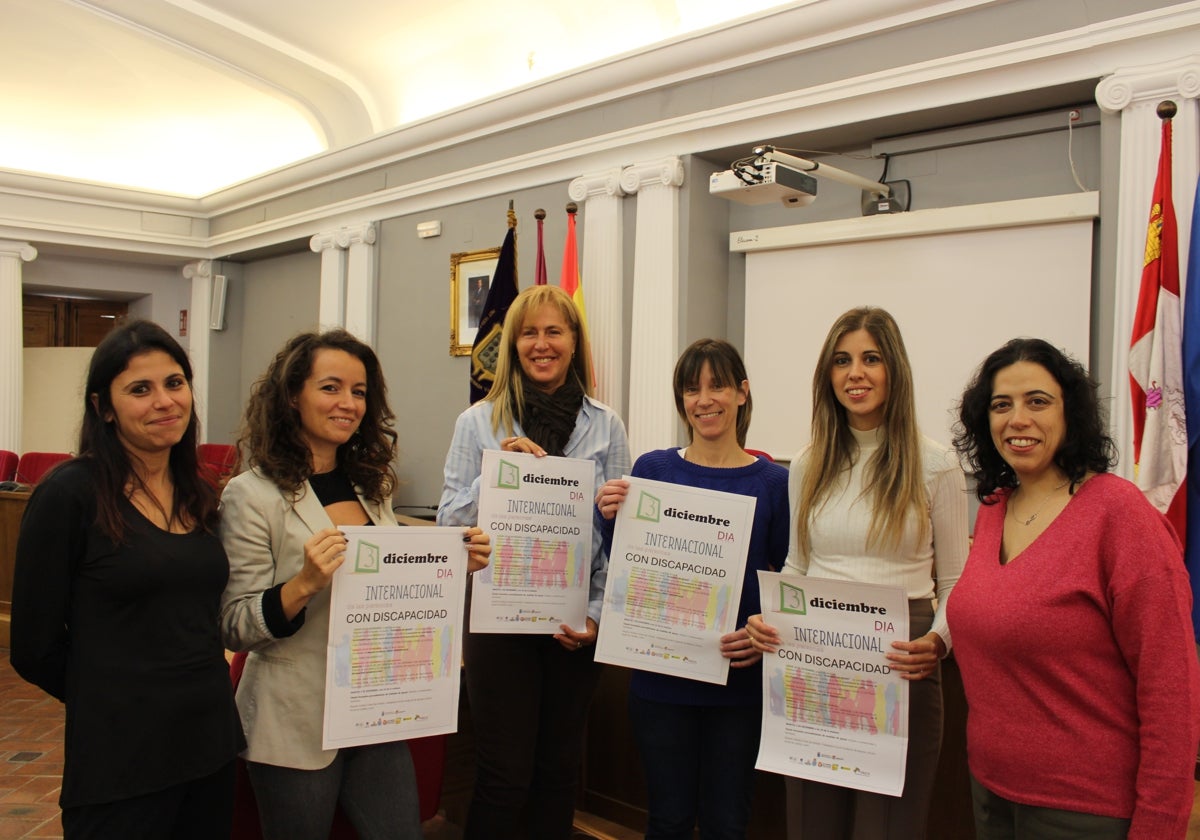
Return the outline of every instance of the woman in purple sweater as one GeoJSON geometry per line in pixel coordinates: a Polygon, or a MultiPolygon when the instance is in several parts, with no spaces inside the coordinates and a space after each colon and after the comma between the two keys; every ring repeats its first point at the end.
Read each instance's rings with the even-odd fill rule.
{"type": "Polygon", "coordinates": [[[1190,614],[1191,596],[1180,545],[1169,523],[1130,482],[1108,473],[1116,453],[1100,412],[1095,385],[1083,367],[1043,340],[1015,338],[986,358],[962,398],[955,445],[973,471],[981,503],[967,566],[948,602],[948,618],[968,700],[968,751],[978,838],[1184,838],[1193,797],[1192,774],[1200,732],[1200,682],[1190,614]]]}

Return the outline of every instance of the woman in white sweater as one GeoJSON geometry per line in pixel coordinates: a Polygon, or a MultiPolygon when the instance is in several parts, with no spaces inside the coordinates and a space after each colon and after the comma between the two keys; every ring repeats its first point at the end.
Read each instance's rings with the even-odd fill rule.
{"type": "MultiPolygon", "coordinates": [[[[911,640],[895,640],[887,656],[893,671],[910,681],[909,742],[903,795],[895,797],[792,778],[787,779],[788,827],[792,839],[925,838],[928,811],[941,743],[942,719],[940,662],[951,646],[945,619],[945,602],[961,571],[968,550],[965,477],[952,452],[922,435],[917,429],[910,363],[896,322],[885,310],[866,306],[844,312],[827,334],[813,378],[812,440],[792,461],[789,488],[793,524],[785,571],[821,578],[904,587],[909,597],[911,640]]],[[[747,626],[757,648],[773,652],[780,642],[777,632],[754,615],[747,626]]]]}

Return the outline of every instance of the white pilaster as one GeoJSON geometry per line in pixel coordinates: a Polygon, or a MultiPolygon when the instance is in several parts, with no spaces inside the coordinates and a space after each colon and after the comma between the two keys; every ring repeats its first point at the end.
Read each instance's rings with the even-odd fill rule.
{"type": "Polygon", "coordinates": [[[623,250],[622,198],[625,194],[620,185],[621,169],[614,168],[573,179],[568,188],[570,198],[581,205],[587,201],[587,211],[584,215],[584,258],[581,269],[587,305],[591,345],[597,381],[597,397],[623,417],[625,401],[622,256],[623,250]]]}
{"type": "Polygon", "coordinates": [[[337,231],[314,235],[310,241],[310,249],[321,255],[320,285],[318,323],[319,330],[326,330],[345,326],[346,272],[346,253],[337,243],[337,231]]]}
{"type": "Polygon", "coordinates": [[[339,233],[344,234],[345,247],[348,251],[346,305],[346,329],[369,345],[374,346],[375,338],[377,291],[376,257],[374,244],[376,240],[376,227],[372,222],[353,228],[345,228],[339,233]]]}
{"type": "Polygon", "coordinates": [[[633,305],[631,330],[629,404],[627,423],[632,458],[676,441],[678,425],[672,394],[671,376],[678,349],[679,289],[679,187],[683,184],[684,168],[679,158],[669,157],[628,167],[622,171],[620,186],[629,194],[637,193],[633,305]]]}
{"type": "Polygon", "coordinates": [[[375,313],[377,278],[375,249],[376,229],[374,223],[369,222],[361,225],[344,227],[314,236],[310,241],[310,249],[322,255],[320,300],[318,321],[321,330],[343,327],[367,343],[373,345],[375,332],[375,313]]]}
{"type": "Polygon", "coordinates": [[[20,454],[22,450],[23,354],[22,264],[37,257],[37,250],[28,243],[9,240],[0,240],[0,448],[20,454]]]}
{"type": "Polygon", "coordinates": [[[189,357],[192,365],[193,379],[192,387],[195,407],[200,426],[197,443],[207,442],[210,380],[210,329],[213,280],[211,260],[202,260],[185,265],[182,270],[183,277],[191,282],[191,292],[189,322],[189,357]]]}
{"type": "Polygon", "coordinates": [[[1111,376],[1113,402],[1110,413],[1111,430],[1120,454],[1116,471],[1128,478],[1133,478],[1132,419],[1128,361],[1131,332],[1140,284],[1151,201],[1161,146],[1161,121],[1155,110],[1163,99],[1172,99],[1179,108],[1172,124],[1172,164],[1173,200],[1178,225],[1181,269],[1185,266],[1200,151],[1200,134],[1197,127],[1197,98],[1200,94],[1200,55],[1147,66],[1120,69],[1097,85],[1096,100],[1105,111],[1121,113],[1121,138],[1115,286],[1113,366],[1111,376]]]}

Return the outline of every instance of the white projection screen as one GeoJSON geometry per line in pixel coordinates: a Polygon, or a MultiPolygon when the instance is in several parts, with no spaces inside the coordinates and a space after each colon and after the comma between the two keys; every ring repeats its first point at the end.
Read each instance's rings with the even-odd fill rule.
{"type": "Polygon", "coordinates": [[[746,252],[745,354],[755,407],[747,445],[769,452],[778,460],[787,461],[810,439],[812,378],[817,356],[830,325],[845,310],[860,305],[877,305],[891,312],[899,324],[913,368],[918,420],[923,434],[949,445],[954,415],[964,385],[985,356],[1012,337],[1042,337],[1088,364],[1093,221],[1088,218],[1069,221],[863,240],[746,252]]]}

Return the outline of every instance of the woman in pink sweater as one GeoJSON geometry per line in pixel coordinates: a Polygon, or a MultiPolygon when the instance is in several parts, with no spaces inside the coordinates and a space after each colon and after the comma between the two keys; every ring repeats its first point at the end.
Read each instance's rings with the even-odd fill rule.
{"type": "Polygon", "coordinates": [[[1094,383],[1082,366],[1041,339],[1014,339],[987,357],[963,395],[955,445],[974,473],[981,502],[971,553],[946,608],[968,701],[968,752],[978,838],[1184,838],[1193,797],[1192,773],[1200,734],[1200,674],[1193,638],[1190,591],[1179,542],[1171,526],[1133,484],[1108,472],[1115,459],[1115,446],[1105,430],[1094,383]]]}

